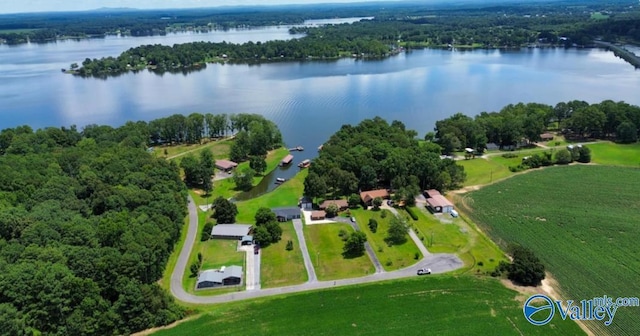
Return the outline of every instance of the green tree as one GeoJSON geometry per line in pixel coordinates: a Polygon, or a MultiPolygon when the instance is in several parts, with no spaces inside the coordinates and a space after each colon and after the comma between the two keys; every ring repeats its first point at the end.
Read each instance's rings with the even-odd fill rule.
{"type": "Polygon", "coordinates": [[[625,122],[620,123],[616,130],[616,139],[622,143],[633,143],[637,142],[638,138],[638,130],[635,124],[626,120],[625,122]]]}
{"type": "Polygon", "coordinates": [[[561,149],[555,153],[555,162],[558,164],[568,164],[572,162],[572,155],[570,151],[566,149],[561,149]]]}
{"type": "Polygon", "coordinates": [[[339,209],[337,205],[334,203],[332,203],[328,205],[325,210],[327,217],[335,217],[338,213],[339,209]]]}
{"type": "Polygon", "coordinates": [[[370,220],[369,218],[368,226],[372,232],[372,233],[376,233],[377,231],[378,224],[376,220],[372,218],[370,220]]]}
{"type": "Polygon", "coordinates": [[[196,158],[191,155],[183,157],[180,163],[180,167],[183,169],[185,177],[185,183],[189,186],[196,186],[202,183],[202,174],[200,163],[197,158],[196,158]]]}
{"type": "Polygon", "coordinates": [[[253,187],[253,178],[255,173],[252,169],[247,167],[239,170],[237,169],[234,173],[233,178],[237,188],[241,190],[247,191],[253,187]]]}
{"type": "Polygon", "coordinates": [[[288,251],[292,251],[294,247],[293,244],[294,243],[290,240],[288,240],[286,246],[286,250],[288,251]]]}
{"type": "Polygon", "coordinates": [[[214,226],[213,223],[209,222],[207,222],[204,226],[202,231],[201,233],[201,237],[200,241],[206,241],[210,239],[213,226],[214,226]]]}
{"type": "Polygon", "coordinates": [[[217,220],[217,224],[228,224],[235,223],[235,218],[238,213],[237,206],[233,203],[226,199],[220,196],[213,201],[212,208],[214,212],[211,217],[217,220]]]}
{"type": "Polygon", "coordinates": [[[308,176],[305,178],[304,185],[304,195],[314,198],[324,196],[327,191],[327,186],[323,178],[322,178],[317,174],[313,172],[309,172],[308,176]]]}
{"type": "Polygon", "coordinates": [[[258,226],[254,228],[253,233],[253,237],[254,239],[260,246],[265,247],[269,246],[271,243],[272,238],[271,234],[267,229],[265,226],[258,226]]]}
{"type": "Polygon", "coordinates": [[[372,200],[372,204],[375,210],[379,209],[383,202],[383,199],[380,197],[376,197],[372,200]]]}
{"type": "Polygon", "coordinates": [[[270,237],[270,242],[272,243],[276,243],[281,240],[281,238],[283,231],[281,227],[278,222],[269,222],[264,225],[268,232],[270,237]]]}
{"type": "Polygon", "coordinates": [[[254,170],[258,175],[262,175],[266,170],[267,169],[266,156],[255,155],[250,157],[250,168],[254,170]]]}
{"type": "Polygon", "coordinates": [[[354,208],[358,207],[361,201],[360,196],[356,194],[351,194],[348,199],[348,205],[350,208],[354,208]]]}
{"type": "Polygon", "coordinates": [[[579,155],[577,161],[583,163],[587,163],[591,162],[591,151],[588,147],[584,146],[582,146],[578,148],[578,151],[579,155]]]}
{"type": "Polygon", "coordinates": [[[517,284],[525,286],[538,286],[545,277],[545,267],[532,251],[519,245],[510,247],[510,254],[512,255],[513,261],[508,269],[508,278],[517,284]]]}
{"type": "Polygon", "coordinates": [[[353,258],[358,257],[364,255],[365,249],[365,242],[367,241],[366,234],[360,231],[356,231],[349,235],[345,242],[343,249],[343,256],[346,258],[353,258]]]}
{"type": "Polygon", "coordinates": [[[255,215],[255,221],[258,226],[271,222],[276,222],[276,215],[270,208],[262,207],[257,210],[257,211],[255,215]]]}
{"type": "Polygon", "coordinates": [[[389,228],[387,232],[387,235],[385,239],[388,245],[400,245],[406,242],[407,240],[408,227],[404,221],[397,216],[393,216],[389,223],[389,228]]]}

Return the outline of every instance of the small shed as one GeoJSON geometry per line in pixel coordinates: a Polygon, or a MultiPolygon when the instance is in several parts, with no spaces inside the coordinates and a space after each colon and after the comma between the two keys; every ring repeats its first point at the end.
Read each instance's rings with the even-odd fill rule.
{"type": "Polygon", "coordinates": [[[554,134],[550,133],[542,133],[544,134],[540,134],[540,139],[543,141],[550,141],[554,139],[554,134]]]}
{"type": "Polygon", "coordinates": [[[304,196],[305,197],[301,197],[299,201],[299,206],[304,210],[312,210],[313,206],[313,202],[311,198],[304,196]]]}
{"type": "Polygon", "coordinates": [[[245,224],[218,224],[213,227],[211,233],[211,239],[229,239],[240,240],[244,237],[248,235],[251,229],[251,225],[245,224]]]}
{"type": "Polygon", "coordinates": [[[200,273],[197,280],[196,285],[196,289],[211,288],[223,286],[238,285],[242,283],[242,278],[243,270],[241,266],[232,265],[227,267],[223,266],[218,270],[206,270],[200,273]]]}
{"type": "Polygon", "coordinates": [[[427,203],[431,210],[438,213],[451,213],[454,207],[452,203],[442,195],[434,195],[434,196],[427,199],[427,203]]]}
{"type": "Polygon", "coordinates": [[[223,171],[228,172],[229,172],[236,168],[238,165],[237,163],[232,161],[226,160],[216,160],[215,163],[216,168],[223,171]]]}
{"type": "Polygon", "coordinates": [[[312,211],[310,216],[311,220],[322,220],[326,218],[326,212],[321,210],[319,211],[312,211]]]}
{"type": "Polygon", "coordinates": [[[279,222],[284,222],[292,220],[301,218],[301,212],[300,208],[296,207],[281,207],[279,208],[273,208],[271,209],[273,213],[275,213],[276,217],[279,222]]]}

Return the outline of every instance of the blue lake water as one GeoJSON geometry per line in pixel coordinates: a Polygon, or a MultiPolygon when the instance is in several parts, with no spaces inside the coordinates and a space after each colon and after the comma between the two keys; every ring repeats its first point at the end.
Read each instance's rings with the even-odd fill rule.
{"type": "MultiPolygon", "coordinates": [[[[198,40],[242,42],[292,38],[287,27],[269,27],[262,29],[176,34],[143,38],[123,37],[13,46],[0,45],[0,128],[28,124],[35,128],[51,126],[99,124],[120,125],[129,120],[149,120],[177,113],[259,113],[279,124],[288,147],[303,145],[308,150],[295,153],[294,163],[315,156],[316,148],[343,124],[352,123],[376,116],[403,121],[409,128],[417,130],[420,136],[433,129],[435,121],[457,112],[474,115],[483,111],[496,111],[508,103],[537,102],[551,104],[576,99],[594,102],[609,99],[640,105],[640,73],[610,52],[599,49],[524,49],[517,51],[491,50],[459,51],[437,50],[416,50],[382,60],[371,61],[347,59],[329,62],[296,62],[253,65],[210,64],[204,70],[187,74],[156,74],[145,71],[107,79],[80,78],[61,73],[60,69],[89,57],[114,56],[129,48],[142,44],[156,43],[171,44],[198,40]]],[[[283,173],[285,178],[292,176],[295,168],[283,173]]]]}

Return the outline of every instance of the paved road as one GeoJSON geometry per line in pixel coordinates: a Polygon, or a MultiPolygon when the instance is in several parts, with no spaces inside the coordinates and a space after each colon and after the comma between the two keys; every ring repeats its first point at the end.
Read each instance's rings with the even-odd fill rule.
{"type": "Polygon", "coordinates": [[[254,253],[254,249],[253,245],[248,245],[246,246],[241,246],[237,249],[245,253],[245,266],[246,270],[245,277],[246,290],[253,290],[260,289],[260,254],[256,255],[254,253]]]}
{"type": "Polygon", "coordinates": [[[315,273],[315,270],[311,261],[308,250],[305,238],[303,232],[303,224],[301,219],[293,219],[292,222],[297,235],[300,247],[303,257],[308,276],[308,282],[317,282],[317,277],[315,273]]]}
{"type": "Polygon", "coordinates": [[[309,282],[303,284],[291,286],[238,292],[212,296],[197,296],[187,293],[182,287],[182,278],[187,265],[189,256],[195,241],[198,226],[197,209],[193,200],[189,196],[189,225],[186,239],[171,277],[171,293],[180,301],[197,304],[213,304],[283,294],[300,292],[348,285],[368,283],[416,276],[417,270],[421,268],[430,268],[433,273],[445,273],[462,267],[464,263],[454,254],[430,254],[416,264],[409,267],[391,272],[378,273],[362,277],[329,281],[318,281],[308,255],[302,232],[302,220],[294,220],[294,227],[298,236],[305,261],[305,265],[309,273],[309,282]]]}

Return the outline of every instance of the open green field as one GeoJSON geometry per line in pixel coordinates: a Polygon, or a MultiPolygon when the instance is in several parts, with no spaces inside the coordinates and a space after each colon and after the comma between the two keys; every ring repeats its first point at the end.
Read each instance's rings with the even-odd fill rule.
{"type": "Polygon", "coordinates": [[[600,164],[609,165],[623,166],[640,167],[640,143],[630,144],[617,144],[610,142],[599,142],[599,143],[587,145],[587,147],[591,149],[592,153],[592,162],[600,164]]]}
{"type": "Polygon", "coordinates": [[[600,12],[593,12],[590,17],[591,19],[598,20],[604,20],[609,18],[609,15],[604,14],[600,12]]]}
{"type": "Polygon", "coordinates": [[[312,263],[314,264],[315,271],[319,280],[331,280],[358,277],[373,273],[375,270],[373,265],[369,258],[365,253],[362,257],[346,259],[342,256],[344,243],[339,236],[340,230],[344,230],[350,234],[354,232],[352,227],[348,224],[336,223],[330,224],[304,225],[304,233],[312,263]]]}
{"type": "MultiPolygon", "coordinates": [[[[186,291],[198,295],[211,295],[226,292],[229,288],[200,290],[196,291],[195,286],[197,278],[191,276],[189,268],[192,262],[196,261],[198,252],[202,253],[203,259],[201,270],[218,269],[222,266],[238,265],[244,268],[245,260],[245,253],[237,251],[238,240],[226,240],[214,239],[203,242],[199,242],[199,233],[197,236],[197,242],[191,254],[191,258],[184,275],[183,282],[183,286],[186,291]]],[[[238,290],[232,288],[231,291],[238,290]]]]}
{"type": "Polygon", "coordinates": [[[158,157],[162,157],[170,159],[178,159],[184,155],[190,154],[197,155],[200,150],[205,149],[210,149],[215,159],[229,158],[230,148],[232,143],[232,139],[220,139],[222,140],[211,141],[201,144],[184,144],[172,146],[162,146],[154,147],[154,154],[158,157]]]}
{"type": "MultiPolygon", "coordinates": [[[[591,165],[551,167],[517,176],[473,192],[466,197],[465,202],[472,210],[471,216],[492,238],[503,246],[509,243],[518,243],[533,250],[540,258],[559,283],[561,295],[567,299],[581,300],[598,296],[623,297],[637,296],[640,291],[640,266],[638,238],[640,233],[640,169],[591,165]]],[[[619,309],[611,326],[606,327],[600,322],[588,324],[597,335],[607,331],[613,334],[640,334],[640,324],[637,308],[624,307],[619,309]]]]}
{"type": "Polygon", "coordinates": [[[336,288],[319,291],[211,306],[198,318],[182,323],[175,327],[153,333],[160,336],[187,335],[191,336],[220,335],[246,335],[250,334],[271,335],[420,335],[573,335],[584,334],[574,322],[561,320],[557,315],[550,324],[540,327],[534,326],[525,320],[522,313],[522,302],[516,301],[517,293],[504,287],[499,281],[490,278],[435,276],[336,288]]]}
{"type": "Polygon", "coordinates": [[[304,283],[307,279],[307,275],[302,255],[294,228],[292,222],[286,222],[280,224],[283,230],[282,239],[277,243],[262,249],[261,262],[261,288],[279,287],[304,283]],[[286,246],[289,239],[293,242],[294,249],[290,251],[286,251],[286,246]]]}
{"type": "Polygon", "coordinates": [[[463,167],[468,177],[463,184],[466,186],[481,185],[490,183],[494,181],[508,176],[512,174],[506,165],[495,161],[494,158],[490,157],[486,159],[482,158],[478,158],[467,160],[461,160],[456,162],[463,167]]]}
{"type": "Polygon", "coordinates": [[[357,210],[351,210],[351,214],[355,217],[360,230],[366,233],[368,242],[376,254],[382,265],[386,271],[391,271],[407,267],[414,264],[424,256],[422,254],[411,238],[407,234],[407,241],[400,245],[396,245],[388,246],[384,240],[387,235],[390,220],[394,215],[388,211],[386,218],[381,218],[382,211],[376,211],[359,209],[357,210]],[[369,219],[374,218],[378,223],[377,233],[372,233],[368,226],[369,219]],[[414,258],[417,252],[418,258],[414,258]]]}

